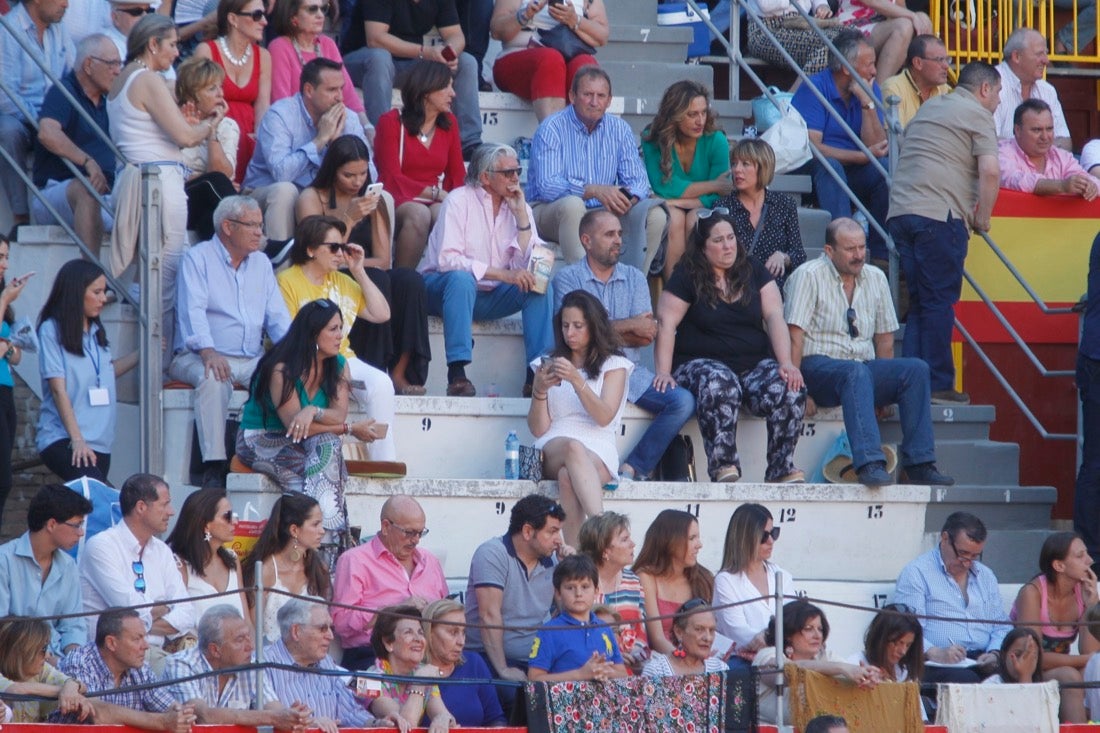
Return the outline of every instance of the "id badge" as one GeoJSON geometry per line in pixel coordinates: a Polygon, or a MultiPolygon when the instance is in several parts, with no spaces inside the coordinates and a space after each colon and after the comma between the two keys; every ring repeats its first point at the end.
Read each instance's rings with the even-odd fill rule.
{"type": "Polygon", "coordinates": [[[89,389],[89,397],[91,406],[107,406],[111,405],[109,392],[107,388],[98,387],[89,389]]]}

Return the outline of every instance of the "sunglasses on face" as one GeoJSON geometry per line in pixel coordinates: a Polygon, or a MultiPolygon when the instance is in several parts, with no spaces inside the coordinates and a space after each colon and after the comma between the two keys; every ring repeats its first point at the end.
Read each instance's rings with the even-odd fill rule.
{"type": "Polygon", "coordinates": [[[147,14],[151,14],[155,12],[153,8],[149,7],[143,8],[114,8],[119,12],[129,15],[132,17],[141,17],[147,14]]]}
{"type": "Polygon", "coordinates": [[[335,254],[341,252],[346,252],[347,250],[345,243],[341,242],[323,242],[322,246],[328,247],[331,253],[335,254]]]}
{"type": "Polygon", "coordinates": [[[319,5],[311,5],[303,6],[303,9],[310,14],[327,14],[331,5],[326,3],[319,5]]]}
{"type": "Polygon", "coordinates": [[[765,530],[762,532],[761,545],[767,542],[769,538],[773,541],[777,541],[780,535],[781,527],[775,526],[770,530],[765,530]]]}
{"type": "Polygon", "coordinates": [[[233,523],[237,521],[237,515],[233,510],[228,510],[220,515],[222,519],[228,523],[233,523]]]}
{"type": "Polygon", "coordinates": [[[265,11],[261,9],[257,9],[257,10],[245,12],[241,11],[234,11],[234,15],[251,18],[255,22],[259,22],[267,18],[265,11]]]}
{"type": "Polygon", "coordinates": [[[519,177],[523,169],[517,166],[516,168],[496,169],[491,169],[491,172],[496,173],[509,178],[514,177],[519,177]]]}

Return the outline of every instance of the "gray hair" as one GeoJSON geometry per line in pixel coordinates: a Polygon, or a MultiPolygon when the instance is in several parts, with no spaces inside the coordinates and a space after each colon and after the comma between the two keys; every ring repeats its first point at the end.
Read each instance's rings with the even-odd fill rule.
{"type": "Polygon", "coordinates": [[[174,20],[168,16],[157,13],[150,13],[141,18],[134,26],[127,37],[127,55],[124,62],[128,63],[140,57],[146,50],[150,40],[161,41],[177,31],[174,20]]]}
{"type": "Polygon", "coordinates": [[[841,58],[846,59],[850,64],[855,65],[861,47],[871,45],[862,32],[854,28],[845,28],[839,32],[833,41],[836,52],[830,55],[828,63],[829,70],[835,73],[844,68],[841,58]]]}
{"type": "Polygon", "coordinates": [[[85,61],[96,54],[102,46],[100,44],[108,44],[114,49],[114,43],[109,37],[101,33],[94,33],[85,37],[76,45],[74,65],[74,69],[81,69],[85,61]]]}
{"type": "Polygon", "coordinates": [[[1005,42],[1002,49],[1002,55],[1004,60],[1009,60],[1014,52],[1026,50],[1029,39],[1034,35],[1038,35],[1041,39],[1043,35],[1031,27],[1019,27],[1013,31],[1005,42]]]}
{"type": "Polygon", "coordinates": [[[485,143],[478,146],[472,154],[465,180],[466,185],[474,187],[481,187],[480,175],[485,172],[489,172],[500,158],[507,156],[518,158],[516,151],[510,146],[498,143],[485,143]]]}
{"type": "Polygon", "coordinates": [[[220,201],[213,214],[213,224],[216,232],[220,233],[222,224],[226,219],[239,219],[246,211],[259,211],[261,207],[255,198],[243,195],[236,195],[226,197],[220,201]]]}
{"type": "Polygon", "coordinates": [[[203,614],[198,623],[197,628],[198,645],[201,650],[205,651],[210,643],[223,643],[223,622],[229,619],[243,619],[239,610],[234,606],[223,603],[208,608],[203,614]]]}
{"type": "Polygon", "coordinates": [[[278,610],[277,617],[281,637],[284,641],[289,638],[293,625],[305,625],[310,622],[313,610],[317,608],[324,608],[324,599],[318,596],[309,595],[309,596],[291,598],[278,610]]]}

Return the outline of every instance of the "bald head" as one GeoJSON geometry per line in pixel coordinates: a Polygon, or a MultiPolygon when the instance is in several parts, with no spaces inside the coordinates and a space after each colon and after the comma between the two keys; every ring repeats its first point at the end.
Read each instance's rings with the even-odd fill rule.
{"type": "Polygon", "coordinates": [[[425,526],[426,519],[422,508],[416,500],[406,495],[395,495],[385,501],[380,512],[380,526],[379,537],[383,544],[398,560],[403,562],[411,559],[422,535],[427,533],[425,526]]]}

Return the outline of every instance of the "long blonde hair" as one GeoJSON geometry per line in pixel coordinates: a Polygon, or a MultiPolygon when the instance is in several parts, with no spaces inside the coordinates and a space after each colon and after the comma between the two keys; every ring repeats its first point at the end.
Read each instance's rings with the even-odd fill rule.
{"type": "Polygon", "coordinates": [[[710,90],[703,85],[690,80],[682,80],[674,83],[665,90],[656,115],[653,121],[643,134],[643,139],[657,146],[661,153],[660,168],[663,182],[671,179],[673,147],[678,137],[678,123],[696,98],[704,97],[708,104],[704,135],[712,133],[718,129],[716,115],[710,107],[710,90]]]}

